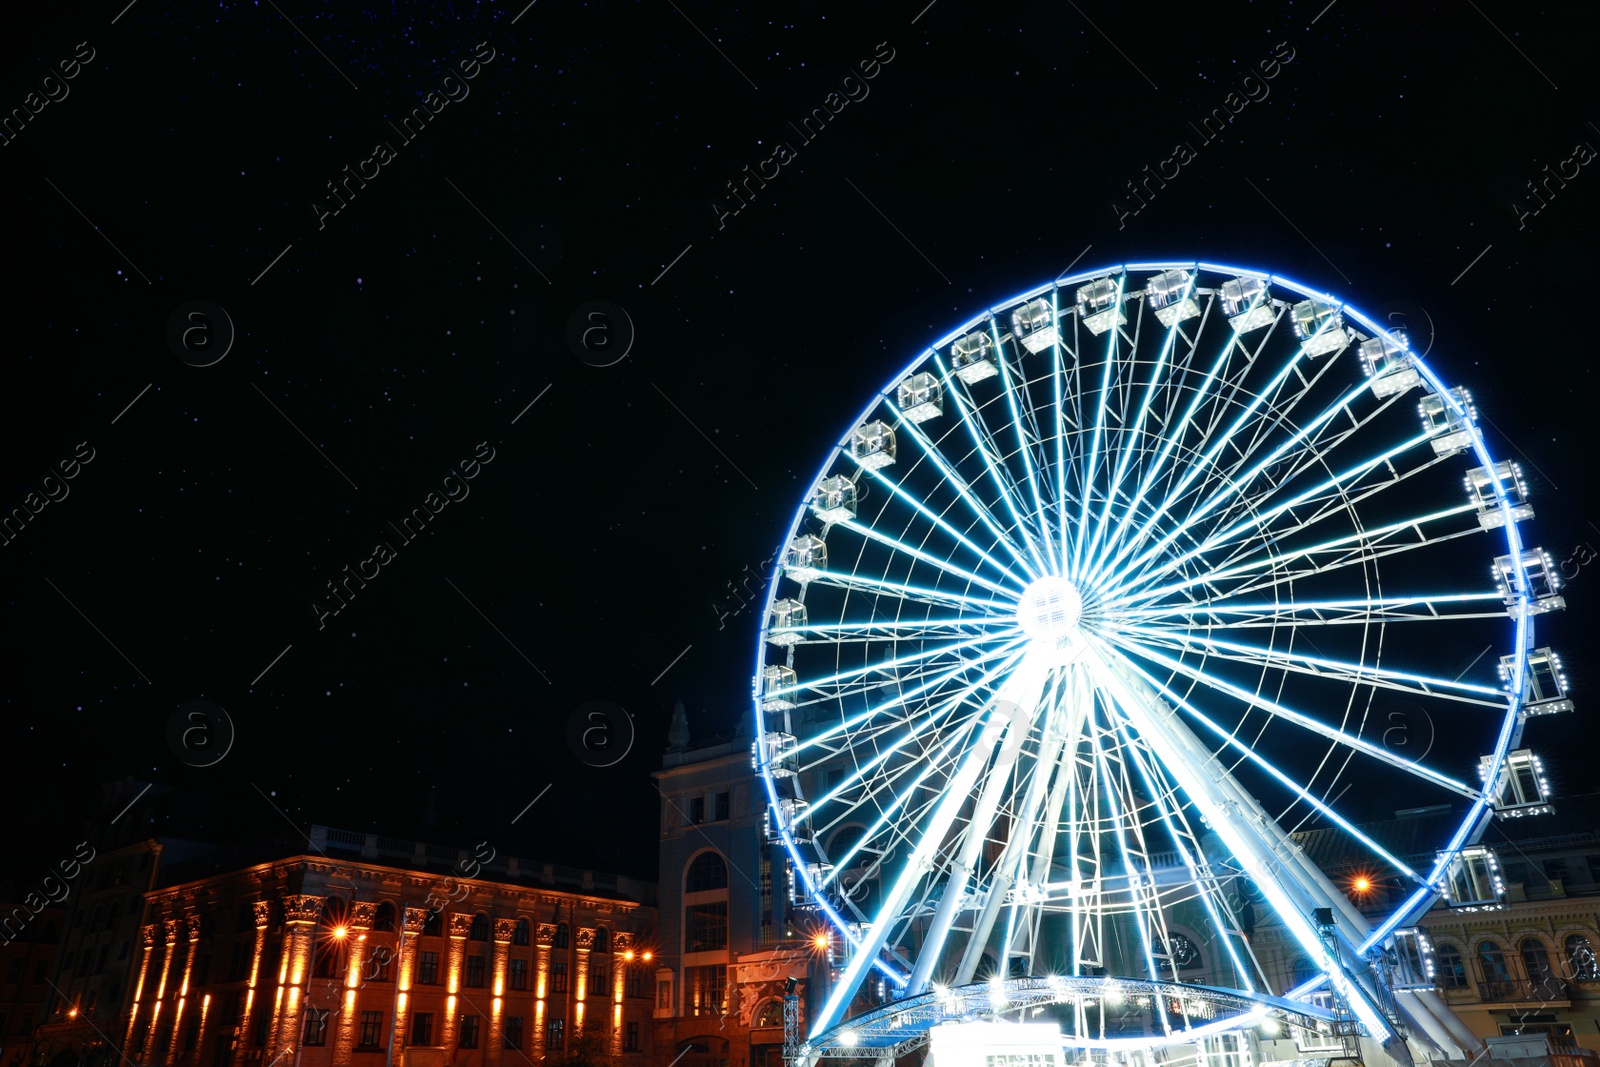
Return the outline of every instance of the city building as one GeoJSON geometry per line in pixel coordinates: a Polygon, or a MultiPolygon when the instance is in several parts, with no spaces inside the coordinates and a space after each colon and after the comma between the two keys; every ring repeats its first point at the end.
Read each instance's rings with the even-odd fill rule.
{"type": "Polygon", "coordinates": [[[665,1067],[683,1057],[678,1067],[782,1067],[784,997],[793,979],[801,1027],[805,1025],[808,1001],[825,983],[834,942],[827,929],[793,906],[786,854],[766,833],[767,797],[754,767],[747,718],[732,737],[717,737],[692,745],[682,703],[674,711],[663,768],[654,775],[662,796],[660,847],[660,915],[655,964],[655,1026],[654,1067],[665,1067]]]}
{"type": "MultiPolygon", "coordinates": [[[[1443,1000],[1478,1038],[1545,1036],[1554,1050],[1600,1050],[1600,816],[1600,795],[1564,797],[1502,812],[1452,873],[1452,889],[1417,921],[1431,954],[1432,979],[1443,1000]]],[[[1366,913],[1379,914],[1400,890],[1399,873],[1376,863],[1341,831],[1319,829],[1297,835],[1303,848],[1366,913]]],[[[1443,806],[1397,812],[1394,820],[1364,825],[1361,829],[1415,869],[1424,869],[1435,857],[1407,844],[1438,839],[1440,825],[1455,826],[1462,813],[1443,806]]],[[[1278,960],[1289,978],[1309,966],[1302,959],[1278,960]]]]}
{"type": "Polygon", "coordinates": [[[55,969],[66,910],[41,894],[29,894],[30,899],[0,903],[0,1067],[23,1067],[29,1061],[35,1027],[45,1016],[51,1000],[50,979],[55,969]]]}
{"type": "Polygon", "coordinates": [[[655,937],[654,887],[648,882],[500,856],[485,842],[470,851],[314,826],[305,852],[188,880],[176,876],[148,895],[128,1005],[114,1037],[134,1063],[151,1067],[381,1067],[488,1067],[561,1055],[580,1035],[593,1035],[618,1064],[646,1063],[652,988],[643,953],[655,937]]]}

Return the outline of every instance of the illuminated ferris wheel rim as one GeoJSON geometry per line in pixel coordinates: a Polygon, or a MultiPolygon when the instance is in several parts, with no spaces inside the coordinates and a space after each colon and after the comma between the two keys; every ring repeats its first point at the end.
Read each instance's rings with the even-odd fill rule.
{"type": "MultiPolygon", "coordinates": [[[[891,403],[898,384],[937,357],[937,352],[970,332],[994,322],[1004,312],[1077,284],[1147,272],[1187,271],[1220,275],[1224,280],[1250,278],[1288,294],[1329,304],[1348,320],[1405,351],[1430,393],[1439,397],[1460,417],[1477,460],[1492,472],[1496,465],[1474,417],[1420,356],[1410,352],[1407,343],[1343,300],[1277,273],[1194,260],[1113,264],[1064,276],[1011,297],[978,314],[915,355],[863,409],[827,456],[810,486],[817,487],[842,456],[849,457],[852,437],[882,403],[891,403]]],[[[1440,886],[1450,857],[1476,841],[1492,811],[1492,799],[1487,791],[1476,798],[1452,838],[1441,851],[1426,881],[1359,946],[1363,952],[1382,942],[1398,926],[1427,906],[1440,886]]],[[[1529,610],[1512,610],[1514,663],[1505,709],[1486,773],[1492,782],[1521,734],[1520,704],[1528,651],[1532,649],[1533,626],[1529,610]]],[[[1502,525],[1514,571],[1512,585],[1520,602],[1531,602],[1530,587],[1523,563],[1524,548],[1506,489],[1494,475],[1494,496],[1506,518],[1502,525]]],[[[757,646],[755,710],[758,738],[764,729],[759,679],[767,656],[767,625],[783,571],[780,563],[771,573],[757,646]]],[[[1065,601],[1069,629],[1082,603],[1078,589],[1070,584],[1044,591],[1031,586],[1024,592],[1054,594],[1057,605],[1065,601]]],[[[815,888],[796,843],[785,827],[777,833],[796,864],[796,875],[811,893],[815,888]]],[[[823,899],[816,904],[847,940],[856,941],[854,925],[823,899]]],[[[783,542],[786,546],[802,531],[810,496],[800,502],[783,542]]],[[[880,958],[873,965],[900,985],[905,977],[898,967],[880,958]]],[[[762,766],[769,800],[774,806],[780,800],[772,777],[762,766]]],[[[1124,294],[1119,290],[1118,301],[1141,295],[1140,291],[1124,294]]],[[[1318,979],[1293,992],[1300,995],[1322,980],[1318,979]]],[[[1063,324],[1070,312],[1062,310],[1058,318],[1063,324]]],[[[1272,304],[1284,306],[1276,292],[1272,304]]]]}

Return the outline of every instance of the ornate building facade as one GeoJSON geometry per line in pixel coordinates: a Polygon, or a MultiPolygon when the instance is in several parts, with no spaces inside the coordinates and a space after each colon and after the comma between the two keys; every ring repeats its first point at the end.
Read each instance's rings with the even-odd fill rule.
{"type": "Polygon", "coordinates": [[[311,839],[316,855],[300,855],[171,885],[149,893],[126,1009],[114,1037],[132,1062],[150,1067],[488,1067],[559,1058],[581,1034],[596,1037],[617,1064],[645,1064],[653,989],[644,956],[654,939],[653,885],[625,878],[498,858],[486,843],[471,853],[314,826],[311,839]]]}

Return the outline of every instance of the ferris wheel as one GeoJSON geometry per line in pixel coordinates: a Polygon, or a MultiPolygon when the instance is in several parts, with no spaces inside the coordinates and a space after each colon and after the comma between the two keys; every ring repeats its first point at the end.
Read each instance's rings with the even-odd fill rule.
{"type": "MultiPolygon", "coordinates": [[[[1536,756],[1518,746],[1528,716],[1569,709],[1558,658],[1533,640],[1535,615],[1563,606],[1550,557],[1523,542],[1531,511],[1520,469],[1489,454],[1469,393],[1448,386],[1398,337],[1342,301],[1271,273],[1194,262],[1130,264],[1059,279],[995,307],[926,349],[876,395],[828,457],[792,522],[768,594],[754,680],[755,756],[769,796],[769,831],[791,854],[797,898],[835,928],[845,955],[826,1001],[812,1008],[812,1039],[837,1028],[867,981],[903,1004],[989,981],[1120,991],[1182,981],[1203,944],[1211,987],[1237,992],[1244,1004],[1308,1004],[1325,989],[1378,1041],[1402,1027],[1441,1046],[1460,1036],[1447,1013],[1375,963],[1441,892],[1458,906],[1490,906],[1502,890],[1491,858],[1472,846],[1495,813],[1541,811],[1546,789],[1536,756]],[[1374,921],[1301,852],[1291,833],[1329,827],[1394,880],[1374,921]],[[1312,968],[1288,990],[1254,957],[1245,910],[1267,908],[1312,968]],[[1452,811],[1440,838],[1401,856],[1361,826],[1400,807],[1452,811]]],[[[1162,1009],[1145,1044],[1195,1032],[1162,1009]]]]}

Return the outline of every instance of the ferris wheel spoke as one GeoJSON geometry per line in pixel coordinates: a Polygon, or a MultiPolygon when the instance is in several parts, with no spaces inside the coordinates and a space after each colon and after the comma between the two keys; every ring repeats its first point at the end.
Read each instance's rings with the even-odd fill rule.
{"type": "MultiPolygon", "coordinates": [[[[1347,492],[1346,481],[1356,480],[1380,468],[1384,468],[1396,457],[1426,442],[1431,435],[1424,433],[1358,463],[1258,515],[1252,515],[1211,534],[1197,546],[1164,562],[1143,576],[1146,580],[1168,573],[1225,543],[1231,538],[1253,527],[1265,531],[1274,519],[1331,491],[1336,498],[1347,492]]],[[[1134,568],[1153,560],[1161,550],[1173,543],[1184,532],[1182,525],[1166,535],[1158,544],[1128,563],[1113,581],[1119,589],[1134,568]]]]}
{"type": "Polygon", "coordinates": [[[1213,431],[1225,415],[1227,408],[1220,391],[1213,391],[1222,370],[1237,352],[1243,354],[1246,366],[1254,364],[1276,327],[1276,322],[1253,353],[1242,343],[1237,329],[1231,330],[1227,341],[1197,387],[1182,415],[1168,423],[1162,444],[1153,463],[1141,476],[1138,488],[1110,536],[1105,538],[1101,554],[1094,561],[1092,571],[1097,573],[1108,566],[1113,551],[1119,546],[1149,493],[1157,484],[1165,482],[1170,492],[1173,477],[1181,477],[1178,466],[1168,466],[1168,461],[1193,426],[1203,404],[1210,404],[1216,409],[1210,425],[1205,428],[1199,446],[1204,447],[1209,441],[1213,431]]]}
{"type": "MultiPolygon", "coordinates": [[[[1366,432],[1388,413],[1389,409],[1401,399],[1399,395],[1392,396],[1358,418],[1348,405],[1365,390],[1355,390],[1324,411],[1343,411],[1348,415],[1349,425],[1328,421],[1301,440],[1289,442],[1290,447],[1280,453],[1275,452],[1245,474],[1232,497],[1214,518],[1213,530],[1235,521],[1241,513],[1251,511],[1270,499],[1310,468],[1322,464],[1350,439],[1366,432]],[[1244,488],[1274,466],[1288,467],[1287,473],[1274,477],[1254,496],[1243,493],[1244,488]]],[[[1228,474],[1230,478],[1248,462],[1254,451],[1252,446],[1228,474]]]]}
{"type": "MultiPolygon", "coordinates": [[[[1121,333],[1118,328],[1111,328],[1107,333],[1105,364],[1095,407],[1095,417],[1087,459],[1083,466],[1079,483],[1080,509],[1079,534],[1075,539],[1072,561],[1067,576],[1075,578],[1081,573],[1086,537],[1084,532],[1089,530],[1089,514],[1099,460],[1099,448],[1105,428],[1112,374],[1118,363],[1115,357],[1116,345],[1121,333]]],[[[1118,279],[1116,299],[1121,306],[1125,275],[1118,279]]]]}
{"type": "Polygon", "coordinates": [[[768,633],[773,636],[799,637],[798,644],[827,643],[857,639],[853,635],[866,635],[863,639],[869,641],[906,641],[930,638],[972,637],[975,630],[997,636],[1003,631],[1015,627],[1015,619],[994,615],[982,615],[968,618],[882,619],[862,622],[810,623],[794,626],[770,627],[768,633]]]}
{"type": "Polygon", "coordinates": [[[1167,365],[1167,359],[1181,333],[1179,323],[1174,323],[1168,330],[1157,358],[1152,367],[1137,414],[1119,436],[1120,454],[1106,492],[1105,504],[1099,520],[1092,529],[1086,554],[1088,561],[1097,560],[1103,534],[1109,529],[1113,508],[1129,465],[1133,458],[1141,452],[1138,443],[1142,436],[1157,389],[1163,382],[1163,373],[1167,365]]]}
{"type": "MultiPolygon", "coordinates": [[[[1157,521],[1169,512],[1175,500],[1181,499],[1190,485],[1214,465],[1234,434],[1254,416],[1258,408],[1283,385],[1291,373],[1295,372],[1306,353],[1304,343],[1298,346],[1294,355],[1252,399],[1218,440],[1205,449],[1200,458],[1191,464],[1176,486],[1150,516],[1146,528],[1154,529],[1157,521]]],[[[1130,553],[1136,550],[1137,540],[1120,549],[1108,562],[1106,566],[1119,569],[1114,573],[1121,573],[1127,569],[1120,564],[1130,553]]]]}
{"type": "Polygon", "coordinates": [[[880,596],[889,596],[901,601],[928,604],[943,607],[963,607],[981,610],[984,614],[996,617],[1013,616],[1014,606],[1006,603],[928,587],[870,578],[864,575],[834,571],[822,571],[813,578],[810,584],[838,588],[880,596]]]}
{"type": "MultiPolygon", "coordinates": [[[[982,644],[991,644],[994,639],[986,634],[966,640],[944,643],[883,661],[866,664],[820,678],[798,678],[793,684],[776,687],[763,693],[765,698],[789,698],[807,691],[815,693],[826,699],[837,699],[841,696],[854,695],[861,691],[842,687],[831,689],[839,684],[868,675],[889,675],[893,680],[896,668],[902,668],[953,655],[982,644]]],[[[878,682],[867,688],[879,688],[886,683],[878,682]]],[[[943,669],[945,664],[932,665],[935,670],[943,669]]],[[[971,665],[969,660],[961,660],[962,665],[971,665]]]]}
{"type": "Polygon", "coordinates": [[[1358,686],[1368,686],[1492,708],[1503,713],[1508,709],[1509,703],[1502,689],[1311,655],[1296,652],[1216,639],[1180,629],[1164,630],[1129,625],[1118,632],[1130,636],[1137,642],[1180,652],[1198,649],[1205,655],[1274,670],[1283,670],[1358,686]]]}
{"type": "Polygon", "coordinates": [[[1213,690],[1352,750],[1397,768],[1417,778],[1476,802],[1483,799],[1483,794],[1465,783],[1426,766],[1419,761],[1407,760],[1396,756],[1386,748],[1267,698],[1162,654],[1159,650],[1148,645],[1132,642],[1124,638],[1116,642],[1119,648],[1199,682],[1213,690]]]}
{"type": "Polygon", "coordinates": [[[882,544],[896,552],[900,552],[941,571],[1003,596],[1014,596],[1021,592],[1021,584],[1015,587],[1009,587],[984,578],[972,572],[943,560],[932,554],[912,546],[853,519],[846,519],[833,524],[837,527],[850,530],[869,540],[882,544]]]}
{"type": "Polygon", "coordinates": [[[1382,623],[1408,621],[1437,621],[1506,617],[1503,596],[1498,590],[1463,594],[1421,594],[1401,596],[1235,604],[1201,602],[1165,605],[1127,611],[1129,619],[1187,618],[1196,626],[1227,628],[1246,628],[1254,626],[1315,626],[1382,623]],[[1486,604],[1491,602],[1502,604],[1498,610],[1483,612],[1467,612],[1440,610],[1450,605],[1486,604]]]}
{"type": "Polygon", "coordinates": [[[1260,547],[1257,542],[1246,542],[1229,558],[1213,569],[1168,585],[1145,588],[1128,594],[1118,602],[1124,606],[1144,603],[1201,586],[1210,586],[1231,578],[1270,575],[1270,579],[1232,589],[1226,595],[1235,596],[1354,564],[1360,564],[1394,553],[1416,550],[1479,531],[1481,527],[1453,533],[1429,535],[1423,531],[1424,525],[1476,512],[1476,506],[1469,503],[1271,555],[1242,559],[1243,552],[1260,547]],[[1418,540],[1388,544],[1388,538],[1414,530],[1418,540]],[[1286,563],[1304,559],[1312,562],[1296,570],[1280,570],[1286,563]],[[1333,557],[1325,562],[1315,562],[1320,555],[1333,557]]]}
{"type": "Polygon", "coordinates": [[[957,495],[988,530],[995,540],[1032,579],[1039,576],[1035,561],[1026,557],[1023,552],[1002,529],[988,507],[979,499],[974,488],[947,463],[938,450],[913,422],[907,420],[895,407],[894,412],[901,429],[910,440],[917,444],[927,459],[934,464],[957,495]]]}
{"type": "Polygon", "coordinates": [[[1254,990],[1250,969],[1242,962],[1234,946],[1230,931],[1238,929],[1239,923],[1223,897],[1220,884],[1205,862],[1199,839],[1180,804],[1168,802],[1176,798],[1178,787],[1163,774],[1152,753],[1136,742],[1126,718],[1118,716],[1117,728],[1124,750],[1129,753],[1176,851],[1198,890],[1203,906],[1217,931],[1237,975],[1246,990],[1254,990]],[[1223,911],[1233,920],[1231,925],[1223,920],[1223,911]]]}
{"type": "MultiPolygon", "coordinates": [[[[1066,415],[1063,392],[1066,375],[1062,361],[1063,346],[1060,311],[1059,306],[1060,290],[1058,286],[1052,289],[1051,300],[1052,320],[1056,338],[1052,347],[1052,384],[1056,422],[1055,427],[1055,460],[1057,520],[1056,529],[1061,542],[1058,568],[1065,571],[1070,537],[1067,515],[1068,470],[1066,454],[1066,415]]],[[[1078,361],[1073,352],[1074,367],[1078,361]]]]}
{"type": "Polygon", "coordinates": [[[1002,472],[1000,462],[996,457],[1000,452],[990,439],[986,428],[981,428],[970,398],[966,398],[939,357],[935,356],[934,361],[945,384],[946,395],[957,409],[973,443],[974,448],[980,455],[1001,499],[1014,524],[1013,528],[1024,538],[1024,545],[1039,574],[1047,573],[1049,568],[1039,551],[1037,531],[1031,530],[1018,508],[1020,495],[1008,474],[1002,472]]]}
{"type": "MultiPolygon", "coordinates": [[[[1021,638],[950,667],[941,665],[931,677],[909,690],[900,688],[895,697],[866,710],[847,717],[840,723],[826,728],[804,740],[798,740],[795,747],[782,753],[785,757],[794,756],[811,748],[820,746],[840,736],[848,736],[850,730],[896,707],[903,706],[915,698],[989,662],[1016,654],[1015,650],[1024,644],[1021,638]]],[[[895,683],[902,683],[907,679],[895,679],[895,683]]]]}
{"type": "MultiPolygon", "coordinates": [[[[1163,697],[1202,725],[1222,743],[1268,774],[1303,802],[1336,825],[1376,857],[1420,886],[1426,884],[1427,879],[1299,783],[1237,738],[1236,732],[1226,729],[1130,658],[1123,656],[1123,662],[1137,673],[1163,697]]],[[[1219,761],[1214,773],[1226,774],[1219,761]]]]}
{"type": "Polygon", "coordinates": [[[941,516],[934,512],[877,469],[864,468],[878,483],[887,487],[896,498],[909,506],[925,519],[970,552],[982,564],[988,565],[1020,588],[1027,584],[1028,579],[1021,578],[994,557],[952,526],[941,516]]]}
{"type": "MultiPolygon", "coordinates": [[[[1039,476],[1035,468],[1033,450],[1039,442],[1035,424],[1034,440],[1029,438],[1027,422],[1017,404],[1017,390],[1013,384],[1010,363],[1000,339],[996,321],[991,317],[990,324],[999,372],[1017,443],[1017,451],[1021,454],[1026,477],[1034,505],[1034,515],[1038,521],[1038,530],[1045,558],[1052,559],[1057,555],[1050,533],[1050,524],[1039,488],[1039,476]]],[[[1025,388],[1022,392],[1030,417],[1032,413],[1028,392],[1025,388]]]]}

